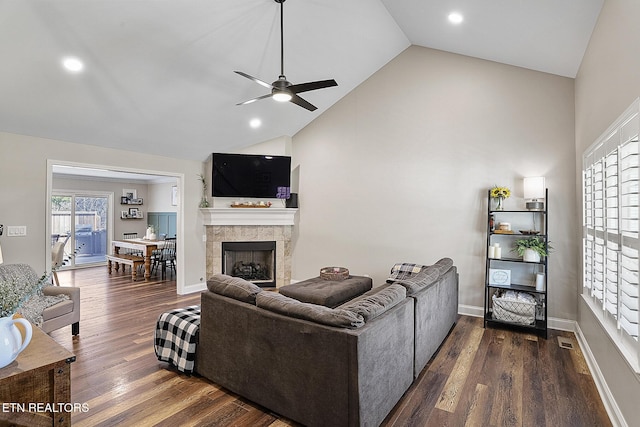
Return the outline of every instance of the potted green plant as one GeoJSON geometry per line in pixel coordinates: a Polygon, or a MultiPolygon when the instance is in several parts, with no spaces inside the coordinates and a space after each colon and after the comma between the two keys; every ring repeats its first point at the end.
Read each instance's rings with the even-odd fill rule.
{"type": "Polygon", "coordinates": [[[517,252],[519,256],[522,256],[524,261],[533,262],[539,262],[542,258],[547,256],[551,247],[544,239],[538,236],[534,236],[521,239],[514,240],[514,247],[513,251],[517,252]]]}

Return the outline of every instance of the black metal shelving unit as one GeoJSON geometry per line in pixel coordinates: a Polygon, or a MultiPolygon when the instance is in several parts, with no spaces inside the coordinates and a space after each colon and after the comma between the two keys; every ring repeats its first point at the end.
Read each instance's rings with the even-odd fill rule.
{"type": "Polygon", "coordinates": [[[513,231],[513,234],[497,233],[491,229],[491,216],[494,215],[494,223],[498,223],[497,218],[502,217],[507,218],[525,214],[532,214],[540,217],[534,219],[534,223],[541,222],[541,233],[536,235],[544,240],[548,250],[549,239],[548,234],[548,190],[546,188],[544,210],[539,211],[527,210],[493,210],[491,204],[490,189],[488,193],[487,218],[487,234],[486,257],[484,315],[484,327],[490,326],[507,327],[535,333],[546,338],[548,332],[547,317],[548,267],[548,257],[542,257],[539,262],[533,262],[525,261],[519,258],[508,257],[494,258],[489,258],[489,247],[493,245],[495,236],[501,236],[502,240],[512,241],[518,238],[533,237],[513,231]],[[535,320],[532,324],[525,324],[497,319],[493,315],[493,302],[492,297],[496,291],[501,289],[525,292],[533,295],[536,301],[535,320]],[[490,270],[498,263],[514,264],[514,268],[531,266],[539,272],[544,273],[544,290],[538,290],[529,284],[522,283],[496,284],[490,285],[490,270]]]}

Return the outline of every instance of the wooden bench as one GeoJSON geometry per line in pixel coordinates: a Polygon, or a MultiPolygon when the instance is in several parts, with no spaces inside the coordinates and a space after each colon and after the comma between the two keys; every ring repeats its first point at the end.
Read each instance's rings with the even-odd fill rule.
{"type": "MultiPolygon", "coordinates": [[[[112,270],[112,263],[115,263],[115,270],[119,271],[120,264],[130,265],[132,273],[132,280],[137,280],[137,271],[139,267],[144,265],[144,258],[140,256],[128,254],[117,254],[115,255],[106,255],[108,262],[108,273],[111,274],[112,270]]],[[[123,271],[124,273],[124,266],[123,271]]]]}

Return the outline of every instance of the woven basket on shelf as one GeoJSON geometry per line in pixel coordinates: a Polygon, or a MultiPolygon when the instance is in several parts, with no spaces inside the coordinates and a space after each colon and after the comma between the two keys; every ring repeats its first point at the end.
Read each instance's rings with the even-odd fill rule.
{"type": "Polygon", "coordinates": [[[339,281],[347,279],[349,276],[349,269],[342,267],[325,267],[320,270],[320,278],[325,279],[323,280],[339,281]]]}

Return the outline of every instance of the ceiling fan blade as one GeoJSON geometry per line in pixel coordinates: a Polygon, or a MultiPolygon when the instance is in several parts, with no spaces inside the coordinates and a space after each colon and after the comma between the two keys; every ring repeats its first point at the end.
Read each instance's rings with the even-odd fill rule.
{"type": "Polygon", "coordinates": [[[331,79],[332,80],[326,80],[310,82],[299,84],[292,85],[288,88],[291,92],[295,93],[299,93],[336,86],[338,85],[335,80],[331,79]]]}
{"type": "Polygon", "coordinates": [[[272,85],[257,78],[240,71],[233,71],[236,73],[257,83],[267,88],[272,89],[273,87],[272,85]]]}
{"type": "Polygon", "coordinates": [[[243,105],[252,103],[259,100],[272,97],[272,94],[267,94],[242,102],[235,105],[243,105]]]}
{"type": "Polygon", "coordinates": [[[310,111],[314,111],[318,108],[317,107],[300,97],[294,93],[292,95],[292,99],[289,101],[291,102],[306,109],[310,111]]]}

